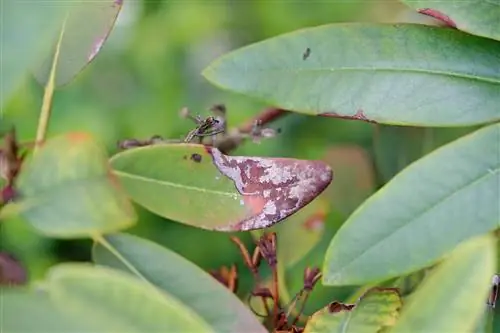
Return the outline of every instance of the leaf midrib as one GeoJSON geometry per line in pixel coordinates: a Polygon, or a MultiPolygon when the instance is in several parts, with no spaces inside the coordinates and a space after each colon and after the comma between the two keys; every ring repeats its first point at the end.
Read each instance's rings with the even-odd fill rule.
{"type": "Polygon", "coordinates": [[[240,194],[236,192],[236,187],[234,192],[226,192],[209,189],[203,188],[177,183],[170,182],[170,181],[154,179],[141,176],[120,171],[116,170],[112,172],[119,176],[146,182],[151,183],[156,183],[162,185],[170,186],[171,187],[178,188],[190,191],[194,191],[211,194],[226,196],[234,198],[236,196],[240,194]]]}
{"type": "Polygon", "coordinates": [[[500,77],[493,77],[493,78],[482,76],[475,76],[468,74],[457,72],[449,72],[437,70],[430,70],[414,68],[401,68],[379,67],[368,67],[360,66],[358,67],[334,67],[336,68],[329,67],[325,68],[321,67],[317,68],[307,68],[289,69],[285,68],[269,69],[268,68],[264,69],[252,68],[251,72],[260,72],[283,73],[290,73],[297,74],[303,72],[343,72],[341,71],[350,72],[348,71],[355,72],[369,71],[376,72],[392,72],[415,73],[420,73],[441,76],[447,76],[452,77],[496,84],[500,85],[500,77]]]}
{"type": "Polygon", "coordinates": [[[415,214],[413,218],[407,221],[408,222],[390,230],[392,231],[384,237],[369,246],[346,265],[336,272],[339,273],[346,269],[347,267],[352,266],[354,262],[358,261],[362,257],[369,251],[381,243],[388,238],[399,232],[410,225],[412,225],[412,222],[419,218],[425,214],[429,211],[463,190],[479,182],[485,178],[489,176],[495,176],[497,172],[500,172],[500,166],[495,169],[486,170],[486,173],[466,184],[453,191],[450,195],[446,195],[439,200],[438,200],[433,204],[415,214]]]}

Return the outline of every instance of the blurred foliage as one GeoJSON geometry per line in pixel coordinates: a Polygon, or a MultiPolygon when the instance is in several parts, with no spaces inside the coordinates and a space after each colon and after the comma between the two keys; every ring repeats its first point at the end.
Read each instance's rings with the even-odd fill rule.
{"type": "MultiPolygon", "coordinates": [[[[129,1],[125,0],[123,9],[109,38],[98,57],[71,83],[58,89],[55,94],[53,111],[48,132],[49,137],[71,131],[88,131],[105,144],[109,154],[115,154],[117,141],[128,137],[147,138],[155,134],[177,139],[193,127],[191,122],[179,118],[178,112],[184,105],[194,112],[206,115],[210,106],[216,103],[227,104],[229,126],[234,126],[248,119],[265,106],[245,97],[220,90],[208,83],[199,73],[214,59],[229,51],[266,38],[305,27],[337,22],[358,21],[395,21],[399,17],[411,21],[430,20],[426,18],[415,19],[395,1],[380,1],[366,2],[334,0],[330,1],[129,1]]],[[[271,126],[282,128],[281,135],[272,140],[266,140],[260,144],[249,143],[239,148],[234,154],[321,159],[332,146],[342,144],[357,144],[373,155],[373,124],[292,114],[276,122],[271,126]]],[[[164,219],[136,206],[140,223],[127,231],[158,243],[178,253],[205,269],[212,269],[235,262],[242,267],[242,259],[227,234],[199,229],[164,219]]],[[[30,280],[41,278],[49,267],[59,261],[90,261],[91,242],[87,240],[53,240],[40,235],[19,219],[11,219],[0,225],[0,249],[11,252],[26,265],[30,280]]],[[[0,120],[0,134],[15,124],[20,141],[34,140],[43,91],[33,77],[28,77],[4,106],[0,120]]],[[[308,262],[302,261],[296,266],[320,265],[330,236],[325,244],[321,244],[308,256],[314,259],[308,262]]],[[[345,218],[333,209],[326,223],[335,223],[327,230],[336,230],[345,218]]],[[[308,306],[309,314],[325,305],[326,300],[318,294],[308,306]]],[[[298,272],[288,279],[294,290],[299,286],[303,271],[298,272]]],[[[351,294],[352,287],[333,293],[341,302],[351,294]]],[[[243,289],[249,287],[250,277],[242,268],[240,278],[243,289]]],[[[248,232],[237,235],[247,242],[252,241],[248,232]]],[[[439,138],[439,129],[432,135],[439,138]]]]}

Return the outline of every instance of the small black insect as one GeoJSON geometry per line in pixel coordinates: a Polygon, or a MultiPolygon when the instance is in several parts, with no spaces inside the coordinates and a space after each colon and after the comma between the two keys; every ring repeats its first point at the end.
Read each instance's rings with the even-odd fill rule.
{"type": "Polygon", "coordinates": [[[306,49],[303,54],[303,60],[305,60],[309,57],[311,53],[311,49],[309,47],[307,48],[306,49]]]}
{"type": "Polygon", "coordinates": [[[191,156],[191,160],[192,160],[197,163],[200,163],[202,159],[202,156],[200,154],[194,153],[191,156]]]}

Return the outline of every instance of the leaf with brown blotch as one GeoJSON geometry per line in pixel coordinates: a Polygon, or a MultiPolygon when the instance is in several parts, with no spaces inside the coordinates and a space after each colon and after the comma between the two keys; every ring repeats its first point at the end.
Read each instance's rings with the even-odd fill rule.
{"type": "Polygon", "coordinates": [[[287,158],[274,158],[235,156],[224,155],[218,149],[195,144],[164,144],[127,150],[116,155],[110,161],[115,173],[133,200],[152,212],[175,221],[205,229],[224,231],[242,231],[266,228],[275,224],[290,216],[308,204],[326,189],[332,179],[332,169],[323,161],[312,161],[287,158]],[[197,158],[191,159],[194,154],[197,158]]]}

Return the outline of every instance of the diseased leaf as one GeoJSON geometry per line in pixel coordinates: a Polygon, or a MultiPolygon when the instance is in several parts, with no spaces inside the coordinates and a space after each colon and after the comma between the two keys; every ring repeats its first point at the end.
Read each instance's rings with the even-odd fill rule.
{"type": "Polygon", "coordinates": [[[397,125],[440,126],[460,126],[484,123],[500,119],[500,67],[497,62],[500,57],[500,43],[454,30],[416,24],[391,24],[352,23],[348,24],[334,24],[300,30],[253,44],[225,55],[215,61],[203,71],[203,75],[214,84],[222,88],[251,96],[275,106],[305,114],[322,115],[397,125]],[[307,49],[311,50],[306,60],[302,57],[307,49]]]}
{"type": "Polygon", "coordinates": [[[475,35],[486,37],[498,40],[500,40],[500,0],[455,1],[410,0],[401,0],[402,2],[415,9],[422,14],[430,16],[447,23],[448,25],[475,35]]]}
{"type": "Polygon", "coordinates": [[[422,332],[468,332],[472,330],[485,310],[490,286],[491,277],[495,272],[496,261],[495,254],[496,250],[495,239],[490,235],[472,239],[462,244],[452,251],[448,258],[430,274],[415,293],[411,295],[402,311],[401,317],[391,333],[422,332]]]}
{"type": "MultiPolygon", "coordinates": [[[[189,307],[207,322],[215,332],[267,332],[264,328],[238,298],[206,272],[177,254],[150,241],[126,234],[115,234],[106,236],[106,240],[121,256],[129,264],[146,279],[150,282],[184,303],[184,306],[189,307]]],[[[100,244],[96,243],[93,249],[93,260],[100,265],[104,265],[134,274],[121,260],[100,244]]]]}
{"type": "Polygon", "coordinates": [[[327,252],[324,264],[324,283],[330,285],[359,285],[379,281],[413,272],[434,263],[464,240],[488,232],[500,226],[499,202],[500,194],[500,124],[495,124],[481,129],[443,146],[407,167],[357,209],[334,237],[327,252]]]}
{"type": "Polygon", "coordinates": [[[394,325],[398,316],[398,312],[402,305],[400,296],[396,289],[373,288],[367,291],[356,303],[351,305],[334,302],[330,304],[325,308],[315,313],[309,320],[305,328],[304,333],[327,333],[331,332],[354,333],[375,333],[394,325]]]}
{"type": "Polygon", "coordinates": [[[0,87],[0,105],[4,104],[15,90],[22,82],[23,78],[27,76],[29,72],[43,54],[48,51],[47,43],[53,40],[57,34],[60,24],[63,12],[60,5],[48,2],[19,1],[13,0],[2,0],[0,34],[0,48],[2,51],[2,70],[0,78],[1,82],[0,87]]]}
{"type": "Polygon", "coordinates": [[[18,194],[15,205],[19,208],[22,216],[41,233],[51,236],[64,238],[85,237],[95,233],[102,233],[111,232],[127,228],[134,224],[136,218],[133,208],[110,171],[105,153],[92,137],[84,133],[72,133],[54,138],[46,142],[37,153],[31,156],[24,164],[17,182],[18,194]]]}
{"type": "MultiPolygon", "coordinates": [[[[60,6],[64,9],[67,14],[62,40],[60,46],[60,54],[57,62],[57,66],[55,78],[55,87],[63,85],[71,81],[86,65],[92,61],[100,50],[107,39],[113,27],[122,6],[122,1],[116,0],[107,0],[93,1],[77,0],[75,1],[61,2],[60,6]]],[[[42,64],[39,69],[35,74],[36,78],[41,84],[45,85],[48,80],[54,57],[55,46],[51,53],[42,64]]]]}
{"type": "Polygon", "coordinates": [[[332,170],[322,161],[311,161],[282,158],[272,158],[229,156],[222,154],[218,149],[192,144],[165,144],[131,149],[115,155],[111,160],[111,165],[132,199],[154,213],[179,222],[206,229],[225,231],[236,231],[266,228],[288,217],[309,203],[327,187],[332,178],[332,170]]]}

